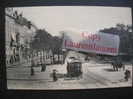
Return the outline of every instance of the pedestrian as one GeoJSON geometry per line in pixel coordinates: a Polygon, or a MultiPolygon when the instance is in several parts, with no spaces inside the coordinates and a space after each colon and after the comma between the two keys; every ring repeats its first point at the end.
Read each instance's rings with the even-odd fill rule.
{"type": "Polygon", "coordinates": [[[44,63],[45,64],[41,64],[41,72],[45,71],[46,69],[46,64],[44,63]]]}
{"type": "Polygon", "coordinates": [[[55,69],[53,71],[52,77],[53,75],[53,80],[54,82],[58,80],[56,72],[58,71],[55,69]]]}
{"type": "Polygon", "coordinates": [[[124,74],[125,74],[125,78],[124,76],[126,82],[127,81],[128,81],[131,76],[131,72],[128,70],[126,70],[124,74]]]}
{"type": "Polygon", "coordinates": [[[44,72],[46,69],[46,65],[43,58],[43,54],[40,58],[41,71],[42,72],[44,72]]]}
{"type": "Polygon", "coordinates": [[[31,76],[35,75],[33,66],[31,66],[31,76]]]}

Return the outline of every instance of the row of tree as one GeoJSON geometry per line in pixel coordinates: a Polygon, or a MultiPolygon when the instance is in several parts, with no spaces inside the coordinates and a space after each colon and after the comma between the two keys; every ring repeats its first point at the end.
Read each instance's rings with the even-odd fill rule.
{"type": "MultiPolygon", "coordinates": [[[[121,53],[125,53],[131,55],[133,55],[133,37],[132,26],[130,25],[118,24],[117,23],[115,27],[106,28],[98,31],[105,33],[116,35],[119,35],[120,39],[120,43],[119,52],[121,53]]],[[[61,47],[62,45],[62,38],[57,36],[53,36],[44,29],[40,29],[36,31],[36,34],[32,43],[32,48],[36,50],[40,50],[45,48],[47,50],[51,49],[54,55],[55,54],[60,54],[62,51],[61,47]]]]}
{"type": "Polygon", "coordinates": [[[32,44],[32,49],[36,50],[40,50],[44,49],[48,50],[52,50],[53,54],[60,54],[62,49],[61,50],[62,40],[61,38],[57,36],[53,36],[44,29],[40,29],[36,31],[36,35],[34,37],[31,46],[32,44]]]}

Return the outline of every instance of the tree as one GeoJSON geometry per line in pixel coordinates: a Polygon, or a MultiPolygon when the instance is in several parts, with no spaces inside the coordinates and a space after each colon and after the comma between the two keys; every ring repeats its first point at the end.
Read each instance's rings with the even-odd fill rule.
{"type": "Polygon", "coordinates": [[[36,34],[33,39],[32,44],[32,48],[38,50],[45,49],[43,48],[48,49],[52,47],[52,37],[48,32],[43,29],[44,30],[38,30],[37,29],[36,34]]]}
{"type": "Polygon", "coordinates": [[[58,55],[58,61],[59,59],[59,53],[60,55],[62,50],[61,49],[62,42],[61,38],[60,38],[57,36],[53,36],[44,29],[42,31],[41,29],[36,31],[36,35],[34,37],[31,46],[32,44],[32,49],[37,50],[41,50],[46,49],[47,50],[51,49],[53,53],[53,62],[54,60],[54,56],[55,54],[58,55]]]}
{"type": "Polygon", "coordinates": [[[120,39],[120,44],[119,51],[125,53],[129,53],[129,48],[131,50],[132,49],[133,51],[133,44],[132,43],[133,39],[130,38],[133,37],[132,28],[132,26],[131,25],[117,24],[116,23],[116,27],[106,28],[102,30],[99,31],[101,32],[110,34],[119,35],[120,39]]]}

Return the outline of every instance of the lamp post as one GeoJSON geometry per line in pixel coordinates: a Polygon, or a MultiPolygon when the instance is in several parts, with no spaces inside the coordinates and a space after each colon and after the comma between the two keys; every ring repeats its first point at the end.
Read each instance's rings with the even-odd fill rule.
{"type": "Polygon", "coordinates": [[[32,42],[33,40],[31,38],[30,47],[31,59],[31,67],[30,72],[31,76],[35,75],[34,69],[34,65],[35,65],[33,52],[32,47],[32,42]]]}
{"type": "Polygon", "coordinates": [[[65,55],[66,49],[62,49],[63,57],[62,64],[66,63],[65,62],[65,55]]]}
{"type": "Polygon", "coordinates": [[[41,54],[40,60],[41,64],[41,72],[44,72],[46,69],[46,65],[44,61],[44,49],[41,54]]]}
{"type": "Polygon", "coordinates": [[[38,61],[34,59],[37,59],[33,57],[37,57],[33,55],[35,54],[33,49],[32,48],[32,44],[33,40],[38,39],[39,40],[41,39],[37,38],[32,39],[34,38],[33,37],[32,37],[30,42],[30,46],[31,58],[31,76],[34,75],[35,75],[34,67],[35,65],[35,61],[38,61]]]}

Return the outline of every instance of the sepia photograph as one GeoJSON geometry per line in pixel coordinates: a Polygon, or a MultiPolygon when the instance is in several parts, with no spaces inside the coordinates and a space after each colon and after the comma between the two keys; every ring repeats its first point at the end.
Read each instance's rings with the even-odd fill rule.
{"type": "Polygon", "coordinates": [[[130,7],[123,7],[89,6],[38,6],[34,7],[9,7],[5,8],[5,38],[6,60],[6,67],[7,89],[13,89],[54,90],[61,90],[84,89],[90,89],[113,88],[128,87],[132,87],[133,55],[133,45],[132,16],[132,11],[130,7]]]}

